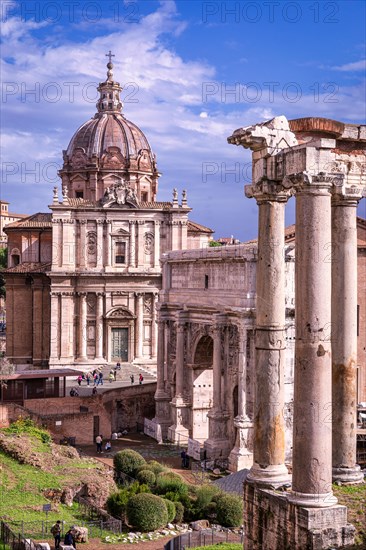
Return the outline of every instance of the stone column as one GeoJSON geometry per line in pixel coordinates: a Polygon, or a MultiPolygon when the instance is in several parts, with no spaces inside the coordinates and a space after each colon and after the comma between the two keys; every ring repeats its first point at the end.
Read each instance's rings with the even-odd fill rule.
{"type": "Polygon", "coordinates": [[[129,263],[131,267],[136,267],[136,223],[134,220],[130,221],[130,239],[129,246],[130,250],[129,255],[130,255],[130,259],[129,263]]]}
{"type": "Polygon", "coordinates": [[[229,415],[223,411],[222,404],[223,399],[222,392],[222,376],[224,367],[222,361],[222,340],[223,328],[226,321],[226,316],[221,314],[217,314],[213,316],[213,408],[208,412],[209,426],[209,437],[205,442],[204,446],[207,453],[208,458],[212,459],[224,456],[228,457],[229,451],[229,443],[227,439],[227,423],[229,415]]]}
{"type": "Polygon", "coordinates": [[[259,209],[258,238],[258,255],[256,277],[256,291],[257,295],[256,310],[255,399],[253,445],[253,464],[247,480],[262,484],[279,485],[287,481],[289,477],[285,463],[285,435],[283,411],[284,407],[284,376],[285,354],[285,268],[284,245],[284,214],[288,193],[282,186],[267,180],[256,185],[246,187],[247,196],[256,198],[259,209]]]}
{"type": "Polygon", "coordinates": [[[53,217],[52,222],[52,264],[53,268],[58,267],[62,265],[62,226],[61,219],[56,219],[58,218],[53,217]]]}
{"type": "Polygon", "coordinates": [[[70,361],[74,361],[75,356],[74,343],[74,293],[70,291],[61,292],[60,318],[61,316],[60,337],[60,360],[69,363],[70,361]]]}
{"type": "Polygon", "coordinates": [[[95,352],[96,356],[96,359],[103,359],[103,293],[97,293],[96,296],[97,300],[96,307],[96,348],[95,352]]]}
{"type": "Polygon", "coordinates": [[[79,220],[80,236],[80,243],[78,253],[78,261],[80,268],[84,269],[87,265],[87,253],[86,236],[87,220],[79,220]]]}
{"type": "Polygon", "coordinates": [[[104,220],[100,219],[97,222],[97,268],[102,268],[104,263],[104,257],[103,234],[104,220]]]}
{"type": "Polygon", "coordinates": [[[144,338],[143,331],[143,303],[144,293],[136,293],[137,299],[137,346],[136,353],[137,359],[141,359],[143,356],[143,336],[144,338]]]}
{"type": "Polygon", "coordinates": [[[343,187],[334,187],[332,201],[332,354],[332,398],[333,406],[332,415],[333,425],[332,444],[333,466],[333,481],[339,481],[343,483],[355,483],[363,481],[363,475],[359,467],[356,463],[356,440],[357,414],[356,410],[357,398],[356,378],[357,358],[357,203],[362,198],[361,189],[353,188],[347,190],[343,187]]]}
{"type": "Polygon", "coordinates": [[[246,372],[247,364],[246,357],[247,335],[247,328],[241,324],[238,326],[239,336],[239,352],[238,373],[237,377],[238,383],[238,411],[237,415],[234,419],[234,425],[236,429],[236,439],[234,448],[231,451],[229,457],[229,469],[234,472],[246,468],[251,468],[253,461],[253,454],[249,447],[251,434],[253,425],[246,413],[246,372]]]}
{"type": "Polygon", "coordinates": [[[51,315],[50,334],[50,363],[53,363],[54,361],[59,359],[60,351],[60,306],[59,308],[60,293],[51,291],[51,307],[50,311],[51,315]]]}
{"type": "Polygon", "coordinates": [[[161,435],[163,439],[166,439],[168,434],[168,428],[171,423],[170,414],[170,408],[169,404],[170,400],[170,396],[165,392],[165,374],[164,369],[166,349],[165,342],[165,330],[166,322],[160,311],[158,311],[158,318],[157,325],[158,329],[157,340],[157,388],[155,394],[155,422],[161,426],[161,435]]]}
{"type": "Polygon", "coordinates": [[[169,439],[187,446],[189,432],[184,423],[185,410],[187,406],[184,399],[184,347],[185,327],[186,321],[183,315],[179,315],[176,324],[176,379],[175,396],[172,401],[172,412],[174,420],[174,424],[169,429],[169,439]]]}
{"type": "Polygon", "coordinates": [[[161,222],[159,221],[155,221],[154,226],[155,230],[154,235],[154,268],[158,269],[160,266],[160,232],[161,222]]]}
{"type": "Polygon", "coordinates": [[[304,172],[292,177],[296,187],[296,255],[295,278],[296,330],[294,392],[293,441],[293,474],[292,493],[288,496],[291,502],[307,507],[328,507],[334,505],[337,501],[332,492],[332,439],[331,406],[332,395],[331,382],[331,263],[329,254],[331,239],[331,187],[334,179],[325,175],[311,176],[304,172]]]}
{"type": "Polygon", "coordinates": [[[158,329],[156,319],[156,313],[157,315],[156,307],[158,295],[157,293],[152,293],[152,311],[151,315],[152,319],[151,324],[151,358],[155,358],[157,355],[158,331],[158,329]]]}
{"type": "Polygon", "coordinates": [[[112,222],[111,220],[107,220],[107,266],[110,267],[114,264],[113,257],[113,252],[112,247],[113,249],[112,235],[111,237],[112,229],[112,222]]]}
{"type": "Polygon", "coordinates": [[[145,224],[144,220],[138,220],[138,245],[137,254],[138,260],[137,267],[142,268],[144,265],[145,261],[145,257],[144,236],[144,224],[145,224]]]}
{"type": "Polygon", "coordinates": [[[79,297],[80,301],[79,306],[80,306],[79,325],[79,360],[83,361],[87,361],[87,300],[86,302],[87,294],[85,293],[79,293],[79,297]]]}

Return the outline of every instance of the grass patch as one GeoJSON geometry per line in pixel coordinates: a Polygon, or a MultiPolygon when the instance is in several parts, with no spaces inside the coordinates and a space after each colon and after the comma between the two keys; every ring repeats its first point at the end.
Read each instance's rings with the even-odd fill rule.
{"type": "Polygon", "coordinates": [[[353,524],[356,529],[355,541],[357,545],[361,544],[366,546],[366,523],[365,519],[366,501],[366,483],[361,484],[344,486],[333,485],[333,491],[338,500],[339,504],[347,506],[348,510],[348,522],[353,524]]]}

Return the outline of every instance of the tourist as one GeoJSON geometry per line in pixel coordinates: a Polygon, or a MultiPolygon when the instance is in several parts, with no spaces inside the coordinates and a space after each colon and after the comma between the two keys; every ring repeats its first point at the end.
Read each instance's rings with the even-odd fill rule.
{"type": "Polygon", "coordinates": [[[103,373],[101,370],[98,377],[98,380],[97,385],[103,385],[103,373]]]}
{"type": "Polygon", "coordinates": [[[99,380],[99,374],[95,371],[94,370],[93,378],[94,382],[94,386],[96,386],[98,384],[99,380]]]}
{"type": "Polygon", "coordinates": [[[122,363],[118,362],[116,364],[116,370],[121,370],[121,364],[122,363]]]}
{"type": "Polygon", "coordinates": [[[131,385],[135,384],[134,383],[134,375],[132,374],[130,375],[131,385]]]}
{"type": "Polygon", "coordinates": [[[114,377],[114,381],[118,380],[117,379],[117,369],[118,368],[114,367],[113,372],[114,377]]]}
{"type": "Polygon", "coordinates": [[[105,450],[106,452],[110,452],[111,450],[111,445],[110,441],[107,441],[105,445],[105,450]]]}
{"type": "Polygon", "coordinates": [[[97,452],[98,453],[102,453],[102,442],[103,440],[101,435],[98,435],[96,438],[97,452]]]}
{"type": "Polygon", "coordinates": [[[114,371],[112,368],[109,374],[109,381],[111,384],[114,380],[115,381],[114,371]]]}
{"type": "Polygon", "coordinates": [[[95,385],[92,390],[92,395],[96,395],[97,393],[97,388],[95,385]]]}
{"type": "Polygon", "coordinates": [[[181,452],[180,457],[181,455],[181,465],[184,470],[186,467],[186,460],[187,456],[185,451],[184,448],[181,452]]]}
{"type": "Polygon", "coordinates": [[[118,439],[118,435],[115,431],[114,434],[113,432],[111,438],[112,440],[116,440],[118,439]]]}
{"type": "Polygon", "coordinates": [[[82,375],[79,375],[77,379],[78,384],[80,387],[82,380],[83,380],[82,375]]]}
{"type": "Polygon", "coordinates": [[[74,387],[72,387],[69,393],[71,397],[78,396],[79,396],[78,390],[74,387]]]}
{"type": "Polygon", "coordinates": [[[64,540],[64,544],[69,546],[73,546],[75,550],[76,550],[76,546],[75,539],[72,533],[72,531],[70,528],[65,535],[64,540]]]}
{"type": "Polygon", "coordinates": [[[91,385],[90,384],[91,378],[91,374],[89,372],[86,374],[86,378],[87,386],[91,385]]]}
{"type": "Polygon", "coordinates": [[[142,374],[140,372],[139,379],[139,384],[141,385],[144,379],[142,374]]]}
{"type": "Polygon", "coordinates": [[[61,534],[61,521],[59,520],[57,520],[55,524],[51,527],[51,532],[54,537],[55,544],[55,548],[56,550],[60,548],[61,534]]]}

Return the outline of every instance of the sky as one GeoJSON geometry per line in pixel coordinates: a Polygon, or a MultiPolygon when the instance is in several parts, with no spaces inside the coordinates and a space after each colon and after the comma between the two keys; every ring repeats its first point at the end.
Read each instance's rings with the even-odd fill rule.
{"type": "MultiPolygon", "coordinates": [[[[1,30],[1,168],[0,198],[10,202],[10,210],[19,213],[46,212],[52,201],[52,188],[61,184],[56,171],[62,167],[62,152],[79,126],[96,113],[97,84],[106,79],[106,53],[113,52],[114,77],[123,87],[124,115],[144,131],[156,156],[160,173],[158,200],[171,200],[173,188],[187,191],[188,205],[193,208],[190,218],[215,230],[215,238],[232,236],[244,241],[257,235],[257,207],[255,201],[244,196],[243,187],[251,181],[250,152],[226,142],[235,129],[283,115],[290,119],[311,116],[321,116],[352,123],[365,123],[366,3],[360,0],[320,1],[230,1],[168,0],[164,1],[80,0],[2,0],[0,4],[1,30]]],[[[286,210],[286,223],[294,223],[294,202],[292,198],[286,210]]],[[[359,208],[360,215],[366,216],[364,199],[359,208]]]]}

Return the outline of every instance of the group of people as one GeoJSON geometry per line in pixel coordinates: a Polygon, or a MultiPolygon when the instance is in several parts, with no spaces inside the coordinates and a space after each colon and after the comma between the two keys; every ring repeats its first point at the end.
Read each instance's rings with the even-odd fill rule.
{"type": "MultiPolygon", "coordinates": [[[[139,384],[141,385],[144,379],[142,373],[140,373],[139,376],[139,384]]],[[[131,385],[135,384],[134,383],[134,374],[131,374],[130,377],[131,385]]]]}
{"type": "MultiPolygon", "coordinates": [[[[61,538],[62,524],[60,520],[57,520],[55,524],[51,527],[51,532],[54,538],[55,544],[55,548],[56,550],[60,548],[61,540],[61,538]]],[[[76,550],[76,544],[75,537],[74,537],[72,529],[70,529],[65,533],[64,538],[64,545],[66,545],[73,546],[75,550],[76,550]]]]}
{"type": "MultiPolygon", "coordinates": [[[[98,435],[95,440],[96,442],[97,449],[97,453],[99,454],[103,452],[103,437],[102,435],[98,435]]],[[[107,441],[104,448],[105,452],[110,452],[112,447],[111,448],[111,444],[110,440],[107,440],[107,441]]]]}

